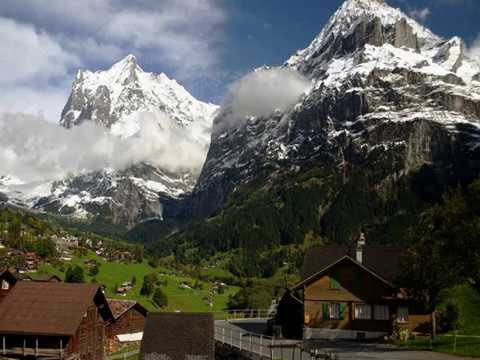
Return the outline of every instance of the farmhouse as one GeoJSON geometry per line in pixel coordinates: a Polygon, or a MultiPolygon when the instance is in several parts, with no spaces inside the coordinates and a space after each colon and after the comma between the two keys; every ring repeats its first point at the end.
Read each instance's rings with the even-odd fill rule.
{"type": "Polygon", "coordinates": [[[8,294],[16,283],[17,281],[16,277],[7,269],[0,269],[0,301],[8,294]]]}
{"type": "Polygon", "coordinates": [[[215,357],[214,340],[214,323],[213,314],[209,313],[149,313],[147,317],[144,334],[141,346],[140,357],[141,360],[157,359],[178,359],[213,360],[215,357]]]}
{"type": "Polygon", "coordinates": [[[111,352],[119,350],[124,345],[129,345],[134,342],[138,343],[141,341],[145,324],[145,319],[148,312],[145,308],[136,301],[108,299],[108,303],[114,317],[114,321],[108,324],[106,329],[107,337],[107,351],[111,352]]]}
{"type": "Polygon", "coordinates": [[[377,338],[391,334],[395,326],[414,331],[421,325],[429,321],[429,315],[416,315],[420,310],[407,296],[405,290],[395,286],[395,280],[400,270],[401,249],[392,247],[366,246],[363,237],[354,248],[334,246],[313,247],[305,256],[302,281],[289,291],[280,302],[278,320],[286,332],[292,332],[291,325],[296,322],[286,312],[303,314],[303,316],[304,338],[377,338]]]}
{"type": "Polygon", "coordinates": [[[107,301],[97,285],[89,284],[76,284],[53,282],[19,281],[0,304],[0,353],[9,358],[18,358],[28,356],[34,356],[38,358],[59,359],[101,360],[104,356],[105,334],[105,325],[114,320],[107,301]]]}

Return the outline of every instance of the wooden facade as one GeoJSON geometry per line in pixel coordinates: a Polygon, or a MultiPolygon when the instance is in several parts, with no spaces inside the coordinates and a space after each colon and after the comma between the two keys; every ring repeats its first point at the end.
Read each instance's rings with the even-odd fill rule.
{"type": "Polygon", "coordinates": [[[105,298],[98,286],[87,284],[72,284],[52,282],[20,281],[0,304],[0,353],[9,358],[22,358],[26,356],[48,359],[95,360],[103,360],[106,341],[105,327],[114,319],[105,298]]]}
{"type": "Polygon", "coordinates": [[[285,330],[292,326],[292,321],[285,312],[298,312],[297,308],[302,308],[304,334],[305,338],[376,338],[391,334],[396,327],[416,331],[429,323],[429,316],[424,313],[406,296],[405,291],[394,285],[396,274],[400,271],[399,252],[393,248],[367,247],[363,245],[352,249],[335,246],[329,246],[310,249],[305,258],[303,280],[287,292],[288,299],[284,297],[281,302],[284,314],[278,314],[278,323],[285,330]]]}
{"type": "Polygon", "coordinates": [[[93,303],[89,307],[78,328],[74,336],[69,339],[66,349],[66,358],[77,358],[83,360],[100,360],[104,358],[104,351],[106,339],[105,336],[105,323],[102,317],[97,310],[97,306],[93,303]]]}
{"type": "Polygon", "coordinates": [[[132,334],[142,332],[143,332],[148,311],[138,303],[133,301],[111,300],[107,300],[114,316],[114,321],[108,324],[106,329],[107,347],[107,351],[110,352],[118,351],[122,346],[116,335],[132,334]]]}
{"type": "Polygon", "coordinates": [[[391,299],[396,296],[395,288],[368,271],[364,270],[352,261],[345,258],[320,276],[304,286],[304,322],[307,327],[316,328],[340,329],[381,333],[389,333],[392,329],[392,318],[397,311],[397,307],[408,305],[404,302],[392,303],[391,299]],[[376,309],[381,310],[381,314],[375,314],[376,309]],[[358,311],[361,306],[363,312],[358,311]]]}

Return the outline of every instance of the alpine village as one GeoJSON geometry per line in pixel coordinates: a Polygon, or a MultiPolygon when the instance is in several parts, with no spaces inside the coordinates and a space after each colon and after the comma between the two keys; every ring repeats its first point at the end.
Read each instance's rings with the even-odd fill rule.
{"type": "MultiPolygon", "coordinates": [[[[291,359],[455,359],[480,357],[480,63],[460,37],[444,38],[433,33],[414,17],[382,0],[345,0],[307,47],[291,55],[282,65],[260,68],[238,80],[221,106],[199,101],[166,75],[145,72],[134,55],[129,55],[104,71],[78,70],[58,124],[62,134],[89,129],[80,124],[94,122],[110,140],[139,147],[157,130],[136,130],[143,113],[163,111],[159,131],[170,131],[177,163],[203,148],[205,156],[195,167],[177,166],[133,156],[127,166],[98,168],[91,172],[70,173],[60,180],[32,183],[0,167],[0,359],[130,360],[291,359]]],[[[2,119],[0,133],[7,130],[2,119]]],[[[95,147],[86,139],[84,147],[95,147]]],[[[114,151],[123,157],[121,146],[114,151]]]]}

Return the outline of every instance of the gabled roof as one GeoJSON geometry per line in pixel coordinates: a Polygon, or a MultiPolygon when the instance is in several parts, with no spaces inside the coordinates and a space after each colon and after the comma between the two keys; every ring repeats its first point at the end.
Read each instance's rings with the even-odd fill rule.
{"type": "Polygon", "coordinates": [[[81,284],[50,282],[20,281],[16,285],[0,304],[0,334],[50,335],[55,336],[71,336],[75,334],[89,306],[95,303],[104,320],[112,320],[113,318],[105,298],[98,285],[90,284],[81,284]]]}
{"type": "Polygon", "coordinates": [[[147,317],[141,346],[140,359],[146,359],[152,354],[156,353],[157,356],[165,355],[172,359],[185,359],[187,355],[203,356],[209,360],[214,360],[214,319],[212,313],[149,313],[147,317]]]}
{"type": "MultiPolygon", "coordinates": [[[[400,262],[402,255],[406,252],[403,248],[388,246],[376,246],[366,245],[363,250],[363,258],[362,265],[383,278],[391,282],[395,281],[400,269],[400,262]]],[[[305,279],[345,256],[349,256],[351,259],[355,259],[355,247],[337,246],[333,245],[331,246],[318,246],[310,248],[305,256],[302,272],[302,279],[305,279]]]]}
{"type": "Polygon", "coordinates": [[[361,264],[355,260],[355,249],[342,246],[321,246],[311,248],[305,256],[302,274],[302,282],[294,287],[296,288],[319,276],[342,260],[347,259],[392,287],[400,269],[400,260],[404,250],[400,248],[379,246],[365,246],[363,250],[363,260],[361,264]]]}
{"type": "Polygon", "coordinates": [[[41,282],[45,282],[54,281],[61,282],[62,280],[61,278],[56,275],[48,274],[40,274],[40,275],[36,277],[33,281],[41,282]]]}
{"type": "Polygon", "coordinates": [[[142,305],[135,301],[128,300],[107,299],[110,309],[113,315],[115,320],[117,320],[127,313],[130,309],[134,308],[139,311],[142,315],[146,316],[148,312],[142,305]]]}

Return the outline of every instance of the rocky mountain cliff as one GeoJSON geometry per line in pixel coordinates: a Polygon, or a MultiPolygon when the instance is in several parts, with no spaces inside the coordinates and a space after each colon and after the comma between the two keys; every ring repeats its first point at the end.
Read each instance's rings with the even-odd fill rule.
{"type": "MultiPolygon", "coordinates": [[[[69,129],[91,120],[113,135],[126,139],[136,136],[142,125],[143,114],[167,114],[159,117],[159,125],[162,129],[174,127],[181,137],[196,142],[206,152],[209,146],[212,117],[218,106],[198,101],[174,80],[169,79],[165,74],[144,73],[134,56],[130,55],[106,70],[95,72],[80,70],[73,82],[71,94],[63,110],[60,125],[69,129]],[[174,122],[169,125],[163,122],[174,122]]],[[[35,209],[72,217],[78,219],[125,226],[129,228],[142,221],[173,216],[178,212],[178,202],[193,189],[199,170],[191,169],[179,170],[160,167],[152,162],[135,164],[124,170],[105,169],[89,173],[75,174],[63,180],[53,182],[47,194],[40,197],[34,197],[31,204],[35,209]]]]}
{"type": "Polygon", "coordinates": [[[192,215],[198,218],[212,217],[218,226],[216,241],[247,241],[241,228],[250,227],[249,237],[268,239],[281,242],[302,241],[305,233],[311,231],[339,242],[346,242],[355,237],[361,227],[383,239],[396,232],[415,217],[424,204],[437,198],[449,187],[477,176],[480,165],[480,65],[478,59],[469,58],[464,42],[460,38],[442,39],[400,11],[379,0],[346,0],[308,47],[299,51],[286,61],[283,67],[297,70],[311,80],[312,86],[290,109],[275,112],[265,117],[251,117],[235,126],[225,126],[229,112],[226,108],[215,118],[210,149],[192,198],[192,215]]]}

